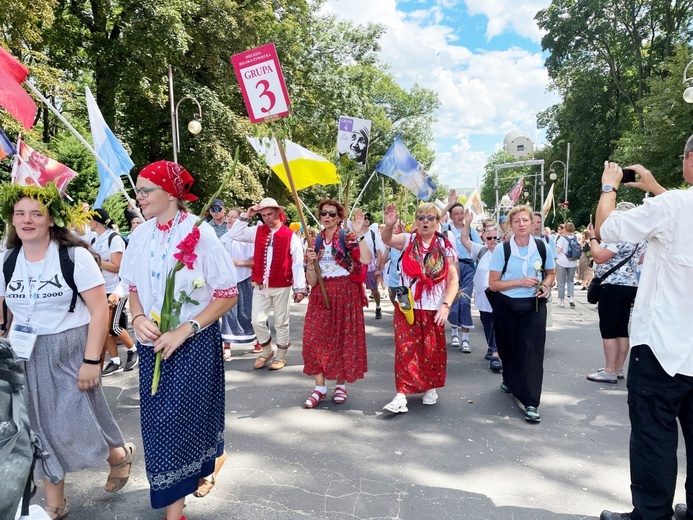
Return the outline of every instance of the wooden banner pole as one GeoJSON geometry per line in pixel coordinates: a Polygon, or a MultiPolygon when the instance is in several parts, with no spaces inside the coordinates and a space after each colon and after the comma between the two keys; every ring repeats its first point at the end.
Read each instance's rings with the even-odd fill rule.
{"type": "MultiPolygon", "coordinates": [[[[313,248],[314,246],[313,242],[308,232],[308,228],[303,213],[301,203],[298,196],[290,169],[286,155],[285,149],[281,139],[276,139],[276,140],[292,193],[299,216],[302,225],[305,233],[305,237],[309,248],[313,248]]],[[[330,310],[330,304],[325,285],[319,266],[319,262],[315,259],[314,263],[319,285],[324,299],[326,308],[330,310]]]]}

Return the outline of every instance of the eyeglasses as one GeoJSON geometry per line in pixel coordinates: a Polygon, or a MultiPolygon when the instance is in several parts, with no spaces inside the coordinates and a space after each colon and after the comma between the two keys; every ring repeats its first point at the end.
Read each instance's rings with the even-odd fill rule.
{"type": "Polygon", "coordinates": [[[436,220],[436,216],[432,215],[419,215],[415,218],[417,218],[417,220],[423,222],[424,220],[428,220],[430,222],[436,220]]]}
{"type": "Polygon", "coordinates": [[[320,216],[324,217],[329,215],[330,217],[334,218],[337,216],[337,212],[334,211],[320,210],[319,213],[320,216]]]}
{"type": "Polygon", "coordinates": [[[687,158],[687,154],[681,154],[680,156],[679,154],[679,159],[683,162],[687,158]]]}
{"type": "Polygon", "coordinates": [[[135,188],[135,192],[136,196],[139,196],[146,199],[152,191],[160,190],[164,188],[158,187],[143,187],[141,188],[135,188]]]}
{"type": "Polygon", "coordinates": [[[218,206],[214,206],[210,207],[210,212],[214,213],[221,212],[222,210],[222,208],[218,206]]]}

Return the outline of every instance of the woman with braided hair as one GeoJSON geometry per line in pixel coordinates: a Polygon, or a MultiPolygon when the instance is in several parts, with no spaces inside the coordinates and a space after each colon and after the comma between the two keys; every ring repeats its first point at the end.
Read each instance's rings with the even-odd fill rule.
{"type": "Polygon", "coordinates": [[[398,221],[398,214],[394,205],[388,205],[384,215],[385,226],[381,235],[385,244],[403,251],[401,265],[401,277],[402,285],[409,287],[413,295],[413,323],[409,324],[405,315],[397,305],[394,315],[395,343],[395,375],[397,395],[382,409],[394,413],[404,413],[408,411],[406,394],[424,393],[423,404],[432,405],[437,402],[437,389],[445,386],[447,356],[445,330],[445,323],[458,290],[457,255],[455,248],[444,235],[437,231],[441,216],[440,210],[433,203],[425,203],[417,208],[415,228],[412,233],[393,234],[393,227],[398,221]]]}

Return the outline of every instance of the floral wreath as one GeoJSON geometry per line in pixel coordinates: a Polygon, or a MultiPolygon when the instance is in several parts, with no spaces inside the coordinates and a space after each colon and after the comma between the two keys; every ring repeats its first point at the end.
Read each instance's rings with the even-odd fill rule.
{"type": "Polygon", "coordinates": [[[81,208],[69,205],[63,198],[59,190],[52,182],[43,187],[32,185],[23,186],[12,183],[0,184],[0,218],[9,224],[12,220],[14,207],[19,200],[26,197],[38,201],[43,209],[53,218],[55,225],[59,227],[80,226],[86,224],[90,219],[90,213],[82,211],[81,208]]]}

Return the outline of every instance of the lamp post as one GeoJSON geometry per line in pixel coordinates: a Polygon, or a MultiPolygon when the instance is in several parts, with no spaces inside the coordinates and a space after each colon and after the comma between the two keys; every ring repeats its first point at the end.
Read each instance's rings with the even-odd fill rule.
{"type": "Polygon", "coordinates": [[[683,74],[683,84],[687,86],[683,93],[683,98],[685,102],[690,104],[693,103],[693,77],[687,77],[687,73],[689,68],[693,62],[693,60],[686,65],[683,74]]]}
{"type": "Polygon", "coordinates": [[[550,180],[556,181],[557,175],[553,167],[557,163],[562,165],[564,169],[564,178],[563,183],[565,192],[565,196],[564,201],[568,201],[568,167],[563,161],[557,160],[551,163],[549,167],[550,174],[549,175],[550,180]]]}
{"type": "Polygon", "coordinates": [[[199,134],[202,128],[200,121],[202,117],[202,112],[200,103],[194,97],[186,96],[178,101],[176,105],[174,98],[172,69],[170,64],[168,68],[169,91],[170,105],[172,126],[173,156],[173,162],[177,164],[177,155],[180,148],[179,135],[179,128],[178,109],[181,102],[188,99],[197,104],[198,110],[198,114],[188,124],[188,131],[194,135],[199,134]]]}

